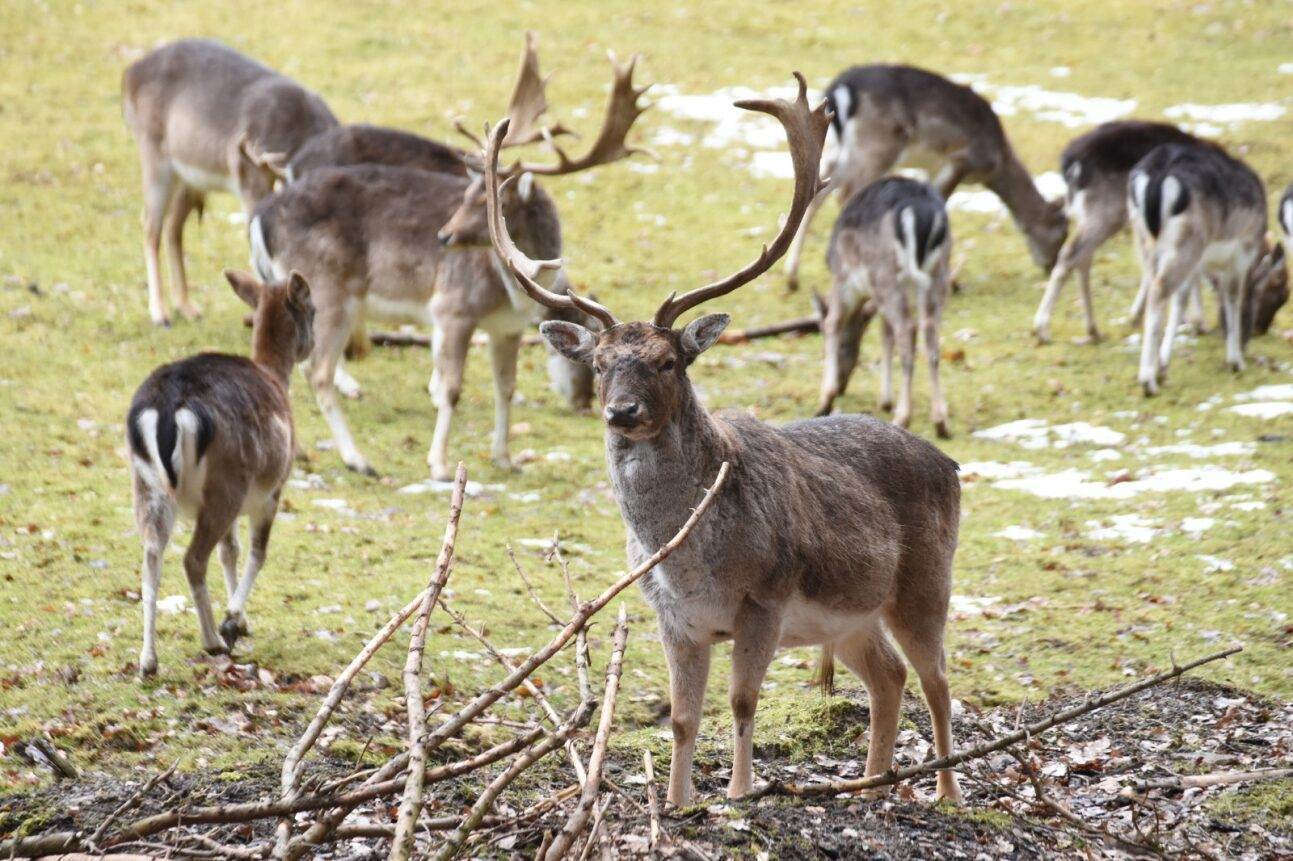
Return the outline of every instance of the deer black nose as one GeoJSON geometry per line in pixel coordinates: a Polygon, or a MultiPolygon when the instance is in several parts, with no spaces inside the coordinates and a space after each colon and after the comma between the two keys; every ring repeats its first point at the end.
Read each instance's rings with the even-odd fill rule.
{"type": "Polygon", "coordinates": [[[634,401],[608,404],[604,410],[604,417],[608,424],[615,426],[629,428],[637,424],[641,411],[640,405],[634,401]]]}
{"type": "Polygon", "coordinates": [[[446,246],[453,244],[454,240],[454,234],[452,231],[442,230],[436,235],[441,245],[446,246]]]}

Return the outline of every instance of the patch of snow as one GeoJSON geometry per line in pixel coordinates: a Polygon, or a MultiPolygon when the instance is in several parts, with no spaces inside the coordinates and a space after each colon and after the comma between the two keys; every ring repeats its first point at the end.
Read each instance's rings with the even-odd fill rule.
{"type": "Polygon", "coordinates": [[[1266,419],[1276,418],[1293,413],[1293,401],[1260,401],[1252,403],[1242,404],[1229,407],[1228,411],[1247,417],[1266,419]]]}
{"type": "Polygon", "coordinates": [[[1283,384],[1270,384],[1261,386],[1249,392],[1236,395],[1234,400],[1247,401],[1270,401],[1293,400],[1293,382],[1283,384]]]}
{"type": "MultiPolygon", "coordinates": [[[[521,539],[517,541],[519,545],[539,550],[546,554],[552,551],[554,547],[553,539],[548,538],[540,539],[521,539]]],[[[572,542],[561,540],[560,545],[563,552],[568,554],[572,551],[576,553],[585,555],[595,552],[591,546],[582,543],[572,542]]]]}
{"type": "Polygon", "coordinates": [[[1083,421],[1057,425],[1051,425],[1043,419],[1023,419],[975,432],[974,437],[982,439],[1015,442],[1027,449],[1040,449],[1050,447],[1061,449],[1076,444],[1090,444],[1108,447],[1121,444],[1125,439],[1125,434],[1106,427],[1095,426],[1083,421]]]}
{"type": "Polygon", "coordinates": [[[1025,526],[1015,525],[1011,525],[993,534],[996,536],[1015,541],[1027,541],[1042,537],[1044,533],[1025,526]]]}
{"type": "Polygon", "coordinates": [[[950,596],[949,608],[951,612],[969,616],[982,615],[986,609],[1000,602],[1000,598],[992,596],[981,597],[955,594],[950,596]]]}
{"type": "Polygon", "coordinates": [[[1088,453],[1088,457],[1092,460],[1098,462],[1104,462],[1118,460],[1122,458],[1122,453],[1115,449],[1107,448],[1103,448],[1088,453]]]}
{"type": "MultiPolygon", "coordinates": [[[[1136,109],[1137,103],[1134,99],[1126,100],[1104,97],[1084,96],[1076,93],[1050,90],[1034,84],[1016,85],[994,84],[984,75],[952,75],[955,80],[972,85],[976,91],[990,100],[995,111],[1002,116],[1029,114],[1039,120],[1056,123],[1072,128],[1095,125],[1126,116],[1136,109]]],[[[1064,71],[1054,76],[1067,77],[1067,67],[1055,67],[1064,71]]]]}
{"type": "Polygon", "coordinates": [[[1205,569],[1206,573],[1228,572],[1234,569],[1234,563],[1229,560],[1211,555],[1201,555],[1196,557],[1205,564],[1205,569]]]}
{"type": "Polygon", "coordinates": [[[1233,509],[1243,511],[1253,511],[1265,509],[1267,507],[1265,502],[1257,500],[1251,501],[1237,502],[1229,506],[1233,509]]]}
{"type": "Polygon", "coordinates": [[[157,600],[156,607],[161,612],[172,615],[179,614],[185,611],[187,607],[187,597],[183,595],[171,595],[157,600]]]}
{"type": "Polygon", "coordinates": [[[991,480],[1020,477],[1038,472],[1038,468],[1030,463],[1022,461],[1013,461],[1008,463],[990,462],[972,462],[961,465],[962,476],[975,476],[991,480]]]}
{"type": "Polygon", "coordinates": [[[1206,517],[1187,517],[1182,520],[1180,528],[1184,533],[1197,535],[1211,528],[1216,522],[1214,518],[1206,517]]]}
{"type": "Polygon", "coordinates": [[[793,179],[795,174],[792,160],[788,152],[772,151],[755,151],[751,156],[748,166],[751,173],[756,177],[776,179],[793,179]]]}
{"type": "Polygon", "coordinates": [[[1066,78],[1071,75],[1071,71],[1070,67],[1064,66],[1057,66],[1051,68],[1049,71],[1052,76],[1058,78],[1066,78]]]}
{"type": "Polygon", "coordinates": [[[1212,105],[1184,103],[1164,109],[1164,115],[1175,120],[1187,120],[1232,128],[1241,123],[1257,121],[1268,122],[1280,119],[1287,113],[1287,109],[1282,105],[1271,103],[1235,103],[1212,105]]]}
{"type": "Polygon", "coordinates": [[[318,507],[340,512],[349,510],[349,506],[347,500],[334,498],[324,498],[320,499],[315,499],[311,500],[312,504],[318,507]]]}
{"type": "Polygon", "coordinates": [[[738,100],[771,97],[792,98],[796,95],[796,88],[775,87],[764,93],[741,86],[720,89],[708,94],[683,94],[675,85],[660,84],[653,88],[654,97],[653,104],[657,110],[679,119],[713,123],[714,127],[700,140],[705,147],[726,149],[738,144],[766,149],[785,148],[784,132],[778,123],[766,115],[737,108],[733,103],[738,100]]]}
{"type": "Polygon", "coordinates": [[[1088,521],[1086,526],[1091,527],[1087,533],[1088,537],[1098,540],[1119,540],[1136,543],[1148,543],[1160,532],[1159,528],[1151,521],[1138,514],[1124,514],[1110,517],[1110,525],[1102,526],[1100,521],[1088,521]]]}
{"type": "Polygon", "coordinates": [[[1146,492],[1188,492],[1195,493],[1224,490],[1238,485],[1264,483],[1275,480],[1275,475],[1264,469],[1235,472],[1211,465],[1198,467],[1167,469],[1148,474],[1140,478],[1114,483],[1094,480],[1090,474],[1078,469],[1069,469],[1054,473],[1038,473],[995,481],[994,487],[1016,490],[1051,499],[1127,499],[1146,492]]]}
{"type": "MultiPolygon", "coordinates": [[[[451,493],[455,482],[449,481],[428,480],[407,485],[399,489],[398,493],[409,494],[421,494],[430,492],[439,493],[451,493]]],[[[506,486],[502,484],[485,484],[469,480],[465,483],[464,492],[467,497],[477,497],[506,490],[506,486]]]]}
{"type": "Polygon", "coordinates": [[[1281,63],[1277,68],[1277,73],[1289,75],[1293,75],[1293,62],[1287,62],[1285,63],[1281,63]]]}
{"type": "Polygon", "coordinates": [[[1233,456],[1248,455],[1254,453],[1256,449],[1256,444],[1247,442],[1226,442],[1213,445],[1202,445],[1187,443],[1150,447],[1145,450],[1147,454],[1155,455],[1168,454],[1183,454],[1195,459],[1202,459],[1223,456],[1233,456]]]}

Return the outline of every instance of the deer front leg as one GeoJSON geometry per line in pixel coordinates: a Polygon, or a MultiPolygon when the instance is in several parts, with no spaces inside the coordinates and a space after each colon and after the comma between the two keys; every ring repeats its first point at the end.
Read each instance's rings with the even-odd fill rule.
{"type": "Polygon", "coordinates": [[[690,805],[693,793],[692,766],[709,670],[711,647],[662,633],[662,639],[669,671],[670,687],[670,713],[673,738],[667,801],[679,807],[690,805]]]}
{"type": "Polygon", "coordinates": [[[430,387],[437,411],[432,443],[427,458],[433,480],[448,480],[452,478],[447,449],[453,414],[461,394],[464,372],[473,326],[466,318],[450,317],[436,322],[432,340],[434,371],[430,387]]]}
{"type": "Polygon", "coordinates": [[[1192,279],[1189,292],[1189,313],[1187,319],[1194,333],[1200,336],[1208,331],[1203,299],[1203,276],[1199,275],[1192,279]]]}
{"type": "Polygon", "coordinates": [[[727,794],[729,798],[739,798],[753,790],[753,729],[761,685],[778,643],[780,634],[780,620],[776,614],[754,604],[746,603],[738,611],[734,634],[730,702],[733,718],[733,766],[727,794]]]}
{"type": "Polygon", "coordinates": [[[240,548],[236,521],[219,544],[219,555],[225,579],[227,600],[231,602],[237,590],[238,578],[237,567],[240,548]]]}
{"type": "Polygon", "coordinates": [[[1244,370],[1245,364],[1243,345],[1243,332],[1245,323],[1242,308],[1241,292],[1245,273],[1242,271],[1222,276],[1218,281],[1218,287],[1225,320],[1226,362],[1231,371],[1238,373],[1244,370]]]}
{"type": "Polygon", "coordinates": [[[930,377],[931,420],[939,437],[945,439],[951,437],[948,425],[948,411],[941,386],[940,367],[939,322],[937,308],[929,308],[926,313],[923,323],[924,337],[930,377]]]}
{"type": "Polygon", "coordinates": [[[882,317],[881,336],[880,391],[880,399],[879,406],[882,412],[892,412],[894,404],[892,388],[892,366],[895,334],[892,325],[887,317],[882,317]]]}
{"type": "Polygon", "coordinates": [[[170,326],[162,282],[160,262],[160,242],[167,210],[172,202],[176,180],[171,168],[159,154],[145,152],[142,156],[144,203],[142,222],[144,233],[144,250],[150,318],[155,325],[170,326]]]}
{"type": "Polygon", "coordinates": [[[335,446],[344,464],[353,471],[370,476],[378,475],[357,448],[339,403],[335,380],[337,364],[349,336],[352,310],[344,305],[340,308],[326,307],[316,314],[314,327],[315,343],[309,366],[309,378],[319,408],[329,426],[335,446]]]}
{"type": "Polygon", "coordinates": [[[164,555],[174,525],[175,511],[173,503],[153,490],[140,478],[135,478],[135,500],[136,518],[143,544],[143,556],[141,576],[141,602],[143,613],[143,640],[139,660],[139,673],[142,678],[155,675],[158,666],[155,642],[156,605],[164,555]]]}
{"type": "Polygon", "coordinates": [[[508,445],[511,405],[515,393],[518,355],[521,342],[521,333],[490,334],[491,363],[494,380],[494,397],[495,421],[492,442],[492,457],[495,464],[504,469],[512,469],[508,445]]]}
{"type": "Polygon", "coordinates": [[[905,428],[909,426],[912,407],[912,391],[914,372],[915,351],[917,334],[915,323],[905,314],[896,334],[900,355],[903,377],[893,421],[895,425],[905,428]]]}

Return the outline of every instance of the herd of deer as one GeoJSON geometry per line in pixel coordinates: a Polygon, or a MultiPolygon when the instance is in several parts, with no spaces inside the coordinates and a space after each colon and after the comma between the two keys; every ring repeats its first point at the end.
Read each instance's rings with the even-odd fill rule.
{"type": "MultiPolygon", "coordinates": [[[[127,68],[123,80],[124,112],[141,154],[149,308],[156,324],[170,321],[158,257],[163,236],[180,313],[194,317],[182,256],[183,223],[209,192],[229,190],[242,199],[255,275],[226,271],[235,293],[254,309],[251,357],[203,354],[158,368],[137,391],[126,419],[136,516],[143,540],[144,675],[155,673],[154,616],[161,563],[177,514],[196,521],[184,562],[206,651],[225,652],[247,631],[245,601],[259,570],[296,444],[287,386],[294,366],[301,363],[346,466],[370,474],[337,400],[360,393],[342,360],[366,349],[365,321],[394,320],[433,327],[431,394],[439,411],[427,460],[434,478],[449,476],[448,437],[472,334],[488,334],[495,386],[494,460],[508,464],[509,413],[522,334],[540,316],[552,383],[577,410],[588,406],[596,385],[606,428],[606,459],[626,529],[630,563],[645,559],[678,531],[724,461],[734,470],[710,516],[642,582],[658,618],[669,669],[674,743],[668,798],[679,805],[692,798],[691,767],[713,643],[733,640],[734,760],[729,795],[752,790],[752,722],[764,674],[778,646],[822,645],[826,672],[836,655],[865,682],[872,704],[867,774],[890,768],[906,672],[890,636],[916,670],[929,708],[938,756],[952,752],[951,711],[943,645],[960,511],[956,463],[907,430],[918,321],[932,372],[932,419],[939,436],[947,436],[947,410],[938,380],[938,323],[952,286],[947,199],[961,181],[981,182],[1001,197],[1050,280],[1033,326],[1043,342],[1063,282],[1077,270],[1091,339],[1098,339],[1088,276],[1095,249],[1131,220],[1145,273],[1132,314],[1145,322],[1139,379],[1147,395],[1157,392],[1185,306],[1201,326],[1200,284],[1206,277],[1218,292],[1229,364],[1239,371],[1247,336],[1265,330],[1288,294],[1283,249],[1267,242],[1265,190],[1253,171],[1219,147],[1157,122],[1111,122],[1076,139],[1063,153],[1066,200],[1043,200],[987,100],[937,75],[905,66],[862,65],[839,75],[813,110],[800,75],[797,98],[736,103],[774,117],[785,130],[796,178],[790,211],[773,242],[728,278],[665,300],[651,321],[620,322],[601,302],[574,292],[562,266],[562,228],[552,198],[534,181],[607,165],[643,150],[627,143],[645,88],[633,85],[634,60],[617,64],[601,129],[584,154],[571,158],[555,141],[569,130],[541,123],[547,105],[532,34],[505,119],[469,152],[388,127],[340,124],[320,97],[272,70],[212,41],[184,40],[161,47],[127,68]],[[828,244],[832,291],[817,302],[826,343],[819,417],[775,428],[741,413],[711,413],[701,405],[687,369],[721,335],[729,316],[708,313],[676,329],[682,315],[757,278],[786,254],[792,290],[811,217],[833,191],[845,202],[828,244]],[[892,424],[861,415],[828,415],[857,363],[862,332],[877,312],[882,322],[882,404],[895,410],[892,424]],[[209,556],[218,545],[229,596],[226,619],[217,629],[205,583],[209,556]],[[554,160],[498,167],[502,149],[545,143],[554,160]],[[934,165],[933,185],[886,175],[897,164],[934,165]],[[236,520],[249,515],[252,551],[240,579],[236,520]],[[904,378],[894,407],[890,370],[896,341],[904,378]],[[822,165],[828,127],[839,142],[833,162],[822,165]]],[[[938,775],[939,798],[960,798],[954,773],[938,775]]],[[[1278,209],[1284,231],[1293,233],[1293,188],[1278,209]]]]}

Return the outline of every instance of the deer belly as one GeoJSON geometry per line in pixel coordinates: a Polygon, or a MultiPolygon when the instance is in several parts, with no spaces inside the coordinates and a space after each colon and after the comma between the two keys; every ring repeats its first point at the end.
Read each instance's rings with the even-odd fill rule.
{"type": "Polygon", "coordinates": [[[429,326],[434,325],[429,302],[416,299],[395,299],[381,296],[371,291],[364,297],[363,308],[365,318],[390,323],[411,323],[429,326]]]}
{"type": "Polygon", "coordinates": [[[227,173],[217,172],[178,161],[172,161],[172,165],[176,173],[185,185],[199,192],[223,192],[238,193],[234,178],[227,173]]]}
{"type": "Polygon", "coordinates": [[[908,168],[923,170],[931,176],[938,172],[948,161],[946,154],[920,143],[914,143],[903,149],[897,161],[897,165],[908,168]]]}
{"type": "Polygon", "coordinates": [[[833,610],[795,594],[784,606],[782,616],[780,642],[781,647],[807,646],[836,641],[859,629],[872,624],[876,613],[856,613],[833,610]]]}
{"type": "Polygon", "coordinates": [[[522,333],[532,323],[533,308],[518,309],[511,304],[507,304],[492,312],[481,319],[478,325],[480,329],[490,336],[508,336],[522,333]]]}

